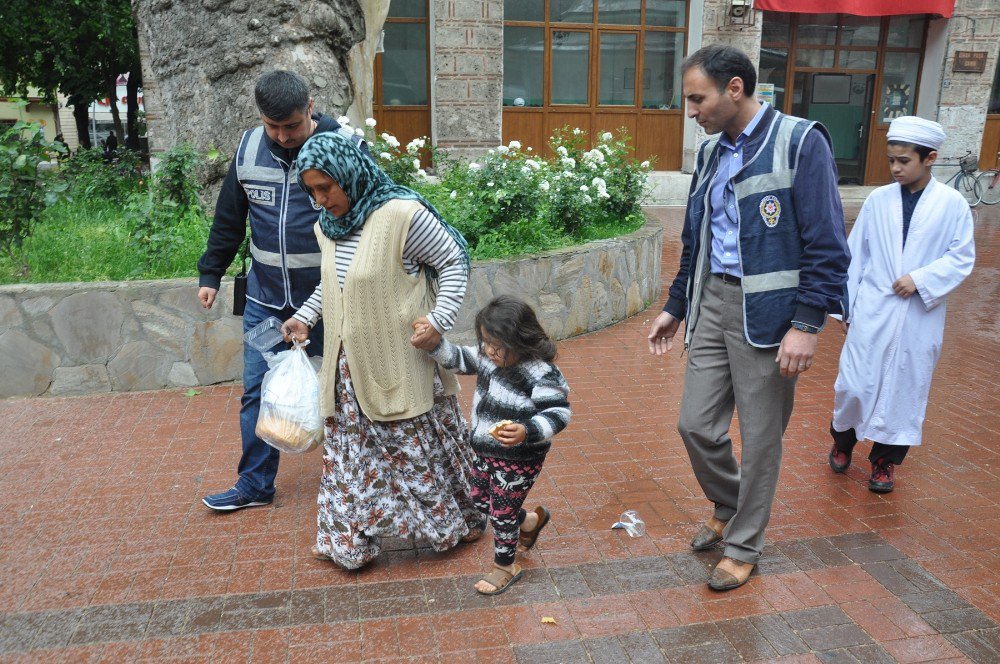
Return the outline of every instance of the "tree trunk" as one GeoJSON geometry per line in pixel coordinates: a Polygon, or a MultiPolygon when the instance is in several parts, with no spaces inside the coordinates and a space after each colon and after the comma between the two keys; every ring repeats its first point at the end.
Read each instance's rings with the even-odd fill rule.
{"type": "MultiPolygon", "coordinates": [[[[261,74],[274,68],[296,71],[310,84],[315,111],[336,117],[346,111],[354,97],[346,62],[346,53],[365,37],[365,17],[358,0],[204,0],[196,3],[171,0],[132,0],[138,29],[142,70],[144,104],[151,157],[181,143],[189,143],[202,153],[216,147],[227,157],[232,155],[243,132],[261,124],[253,97],[254,83],[261,74]]],[[[211,187],[225,177],[229,160],[219,159],[207,169],[206,184],[211,187]]]]}
{"type": "Polygon", "coordinates": [[[109,97],[109,105],[112,116],[114,126],[119,145],[124,145],[124,134],[118,107],[117,86],[117,73],[109,75],[107,84],[109,97]]]}
{"type": "Polygon", "coordinates": [[[90,132],[89,103],[75,103],[73,106],[73,113],[79,140],[80,146],[84,148],[91,148],[90,132]]]}
{"type": "Polygon", "coordinates": [[[140,146],[137,127],[138,107],[138,92],[141,82],[141,77],[140,72],[136,71],[129,72],[127,87],[126,140],[125,144],[128,149],[138,151],[140,146]]]}

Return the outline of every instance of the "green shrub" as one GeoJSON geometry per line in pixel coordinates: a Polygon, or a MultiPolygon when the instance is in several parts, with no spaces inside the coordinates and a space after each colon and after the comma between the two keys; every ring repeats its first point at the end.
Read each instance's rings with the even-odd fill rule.
{"type": "Polygon", "coordinates": [[[58,201],[67,187],[54,177],[52,170],[43,168],[42,164],[65,150],[64,146],[44,140],[40,124],[19,121],[0,134],[0,249],[12,257],[30,235],[35,224],[46,207],[58,201]]]}
{"type": "Polygon", "coordinates": [[[199,234],[198,229],[203,228],[205,237],[209,226],[199,202],[199,170],[203,164],[202,157],[189,145],[180,145],[166,152],[161,156],[159,165],[152,179],[149,191],[131,194],[124,205],[127,212],[131,246],[143,255],[150,265],[171,265],[176,246],[183,245],[183,238],[199,234]]]}
{"type": "Polygon", "coordinates": [[[100,149],[96,148],[89,149],[81,148],[74,155],[60,164],[58,177],[66,184],[69,195],[74,198],[98,198],[121,199],[131,194],[145,189],[146,177],[143,171],[140,155],[135,151],[120,149],[115,163],[108,163],[100,149]]]}
{"type": "MultiPolygon", "coordinates": [[[[562,129],[552,139],[553,158],[543,158],[515,141],[491,150],[475,163],[452,159],[417,139],[402,147],[391,134],[374,135],[374,121],[366,124],[374,158],[396,181],[416,188],[468,239],[473,259],[492,259],[541,251],[629,233],[643,224],[641,208],[649,162],[638,163],[630,156],[627,134],[600,134],[593,149],[586,150],[587,136],[580,130],[562,129]],[[419,155],[428,153],[435,157],[439,178],[429,178],[420,167],[419,155]]],[[[164,154],[156,174],[150,178],[129,167],[117,177],[109,171],[114,168],[88,153],[67,161],[59,177],[73,196],[42,210],[35,231],[17,250],[0,255],[0,283],[29,281],[114,280],[195,276],[197,261],[206,245],[210,222],[199,203],[199,177],[204,160],[189,147],[181,146],[164,154]]]]}

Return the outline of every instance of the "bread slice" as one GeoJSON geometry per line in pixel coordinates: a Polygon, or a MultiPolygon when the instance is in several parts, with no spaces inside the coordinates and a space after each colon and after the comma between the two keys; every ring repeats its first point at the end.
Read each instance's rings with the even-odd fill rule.
{"type": "Polygon", "coordinates": [[[515,423],[510,420],[503,420],[494,424],[489,430],[489,435],[496,439],[499,431],[507,425],[515,423]]]}

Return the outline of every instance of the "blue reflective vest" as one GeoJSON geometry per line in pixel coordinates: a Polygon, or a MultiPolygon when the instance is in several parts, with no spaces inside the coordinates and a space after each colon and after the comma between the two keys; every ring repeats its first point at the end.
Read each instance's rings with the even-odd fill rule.
{"type": "MultiPolygon", "coordinates": [[[[260,126],[244,133],[236,154],[237,180],[246,193],[249,205],[251,269],[248,275],[247,298],[270,308],[300,307],[313,292],[320,281],[321,254],[313,229],[321,210],[299,186],[295,165],[278,158],[269,150],[264,128],[260,126]]],[[[341,128],[336,130],[360,144],[362,139],[348,129],[341,128]]]]}
{"type": "MultiPolygon", "coordinates": [[[[792,191],[804,135],[815,126],[832,146],[828,131],[818,123],[776,112],[756,152],[731,179],[738,204],[739,242],[739,258],[741,263],[745,338],[754,347],[773,347],[779,345],[796,312],[802,247],[801,230],[796,214],[792,191]]],[[[690,344],[697,321],[703,287],[710,270],[711,232],[710,192],[719,157],[719,135],[702,144],[687,212],[691,227],[691,265],[687,286],[687,320],[685,342],[690,344]]]]}

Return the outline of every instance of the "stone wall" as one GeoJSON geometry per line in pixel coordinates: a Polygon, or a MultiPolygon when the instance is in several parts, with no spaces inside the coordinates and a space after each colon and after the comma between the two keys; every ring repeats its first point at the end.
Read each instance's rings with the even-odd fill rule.
{"type": "MultiPolygon", "coordinates": [[[[0,396],[65,395],[195,386],[235,380],[242,376],[242,318],[232,316],[232,281],[224,281],[216,306],[205,311],[196,300],[196,279],[176,279],[161,281],[0,286],[0,361],[3,367],[0,396]]],[[[517,294],[533,304],[547,330],[558,339],[600,329],[641,311],[659,294],[662,226],[656,221],[628,236],[508,261],[475,262],[465,302],[450,338],[465,342],[474,340],[473,323],[475,312],[497,293],[517,294]]]]}
{"type": "Polygon", "coordinates": [[[433,0],[433,22],[432,67],[434,140],[436,145],[447,148],[451,155],[472,158],[478,157],[485,149],[496,147],[502,140],[501,113],[503,74],[503,2],[499,0],[433,0]]]}
{"type": "MultiPolygon", "coordinates": [[[[748,54],[755,67],[759,65],[763,19],[764,14],[760,11],[753,10],[754,23],[747,25],[733,25],[729,18],[730,0],[703,0],[703,3],[691,2],[691,12],[698,11],[698,4],[702,4],[702,33],[699,47],[720,44],[736,47],[748,54]]],[[[686,127],[682,163],[682,170],[686,173],[693,173],[698,148],[707,138],[705,131],[690,118],[685,118],[686,127]]],[[[691,53],[698,49],[692,48],[687,53],[691,53]]]]}
{"type": "MultiPolygon", "coordinates": [[[[982,146],[983,133],[1000,44],[1000,20],[996,0],[957,0],[953,17],[948,21],[946,50],[941,81],[940,99],[937,120],[943,127],[948,137],[940,155],[947,162],[962,156],[969,150],[978,155],[982,146]],[[980,51],[988,54],[984,73],[953,72],[955,51],[980,51]]],[[[948,177],[958,168],[954,165],[950,170],[945,166],[937,171],[937,177],[948,177]]]]}

